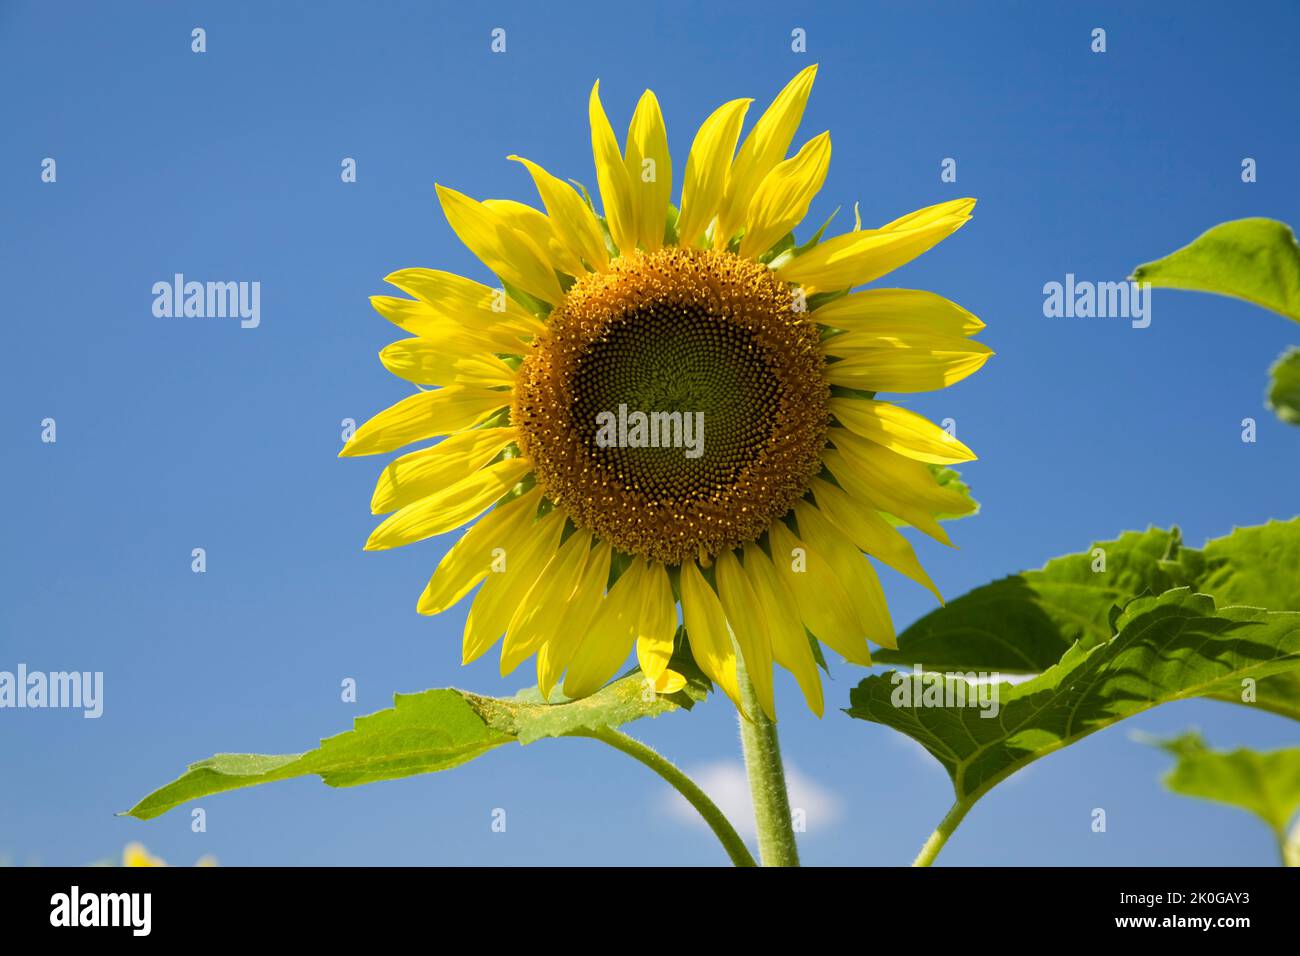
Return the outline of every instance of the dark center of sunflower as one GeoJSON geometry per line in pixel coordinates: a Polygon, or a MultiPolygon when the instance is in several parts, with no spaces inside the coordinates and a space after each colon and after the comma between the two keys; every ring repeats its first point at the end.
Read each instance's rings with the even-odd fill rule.
{"type": "Polygon", "coordinates": [[[615,260],[608,272],[581,277],[549,319],[547,329],[521,367],[512,413],[522,451],[531,457],[546,496],[565,508],[574,523],[609,541],[616,549],[673,564],[700,554],[712,555],[755,539],[800,497],[818,472],[826,435],[828,390],[815,325],[793,307],[791,293],[762,265],[727,253],[667,248],[615,260]]]}

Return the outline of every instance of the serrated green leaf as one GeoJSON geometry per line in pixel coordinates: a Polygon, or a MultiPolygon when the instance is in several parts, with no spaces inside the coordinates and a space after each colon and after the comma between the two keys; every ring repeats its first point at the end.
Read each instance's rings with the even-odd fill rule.
{"type": "Polygon", "coordinates": [[[1253,707],[1295,720],[1300,721],[1300,667],[1255,681],[1230,680],[1211,688],[1206,696],[1214,699],[1253,707]]]}
{"type": "Polygon", "coordinates": [[[1179,556],[1180,563],[1194,575],[1197,589],[1214,596],[1222,604],[1240,604],[1279,610],[1300,610],[1300,516],[1287,521],[1274,520],[1262,525],[1237,528],[1227,535],[1209,540],[1201,550],[1183,549],[1179,556]]]}
{"type": "Polygon", "coordinates": [[[464,763],[508,742],[527,744],[542,738],[581,734],[688,707],[705,697],[709,686],[700,674],[687,670],[688,685],[673,695],[653,695],[638,672],[613,682],[587,699],[547,704],[534,689],[510,698],[490,698],[455,689],[437,689],[395,696],[395,707],[355,719],[353,730],[322,740],[319,747],[306,753],[281,755],[221,754],[191,765],[183,776],[145,797],[124,815],[151,820],[182,803],[218,792],[314,774],[329,786],[346,787],[449,769],[464,763]]]}
{"type": "MultiPolygon", "coordinates": [[[[1241,605],[1280,610],[1300,610],[1300,518],[1242,528],[1207,542],[1202,550],[1184,547],[1178,529],[1126,533],[1113,541],[1098,542],[1085,552],[1053,559],[1040,570],[1028,571],[981,586],[918,620],[898,636],[898,649],[872,652],[879,663],[921,664],[936,669],[1036,674],[1053,665],[1076,640],[1091,648],[1112,636],[1110,614],[1136,597],[1182,586],[1213,596],[1220,606],[1241,605]]],[[[1213,689],[1210,697],[1245,704],[1300,720],[1300,673],[1281,674],[1247,684],[1232,683],[1213,689]]]]}
{"type": "Polygon", "coordinates": [[[922,663],[929,667],[1036,674],[1058,661],[1069,646],[1081,640],[1086,648],[1108,640],[1112,634],[1108,617],[1112,608],[1146,592],[1159,593],[1189,582],[1180,568],[1165,561],[1181,545],[1179,532],[1151,528],[1144,532],[1127,532],[1116,540],[1095,543],[1087,552],[1055,558],[1039,570],[1028,571],[981,586],[922,617],[898,636],[898,650],[881,649],[872,656],[881,663],[922,663]],[[1104,558],[1104,571],[1093,571],[1104,558]]]}
{"type": "Polygon", "coordinates": [[[1280,356],[1270,370],[1270,382],[1267,400],[1268,407],[1282,420],[1293,425],[1300,425],[1300,348],[1293,346],[1280,356]]]}
{"type": "Polygon", "coordinates": [[[1300,248],[1290,227],[1276,220],[1264,218],[1248,218],[1223,223],[1208,230],[1190,244],[1159,260],[1138,267],[1131,278],[1156,286],[1214,293],[1243,299],[1300,322],[1300,248]]]}
{"type": "Polygon", "coordinates": [[[1180,587],[1159,596],[1134,599],[1118,618],[1115,638],[1088,648],[1082,643],[1072,646],[1056,665],[1022,684],[996,684],[997,713],[985,706],[959,706],[951,700],[935,702],[923,696],[928,682],[950,694],[961,678],[901,673],[868,676],[851,692],[850,716],[889,726],[915,739],[943,764],[951,777],[959,806],[969,806],[992,787],[1026,765],[1081,738],[1161,703],[1202,695],[1216,684],[1283,672],[1300,664],[1300,612],[1269,612],[1251,608],[1230,607],[1216,610],[1212,599],[1180,587]]]}
{"type": "Polygon", "coordinates": [[[1300,809],[1300,747],[1263,752],[1242,748],[1228,752],[1212,750],[1206,746],[1199,734],[1193,732],[1153,743],[1174,755],[1178,761],[1163,779],[1164,784],[1175,793],[1229,805],[1245,810],[1264,821],[1274,833],[1280,845],[1285,845],[1288,823],[1300,809]]]}

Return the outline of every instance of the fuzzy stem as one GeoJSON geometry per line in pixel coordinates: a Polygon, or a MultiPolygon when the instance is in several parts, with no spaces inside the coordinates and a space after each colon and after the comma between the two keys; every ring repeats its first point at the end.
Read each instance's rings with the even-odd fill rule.
{"type": "Polygon", "coordinates": [[[916,867],[926,867],[930,866],[953,832],[969,810],[971,805],[957,802],[953,806],[924,844],[912,865],[916,867]]]}
{"type": "Polygon", "coordinates": [[[1288,837],[1285,830],[1279,832],[1278,836],[1282,865],[1286,867],[1300,867],[1300,818],[1296,822],[1288,837]]]}
{"type": "Polygon", "coordinates": [[[744,710],[749,713],[739,715],[740,734],[752,797],[761,861],[764,866],[800,866],[781,753],[775,724],[762,711],[752,684],[742,664],[738,665],[738,676],[744,710]]]}
{"type": "Polygon", "coordinates": [[[647,745],[614,728],[602,728],[580,734],[599,740],[632,757],[647,766],[672,786],[697,810],[719,840],[734,865],[738,867],[753,867],[757,865],[742,839],[722,812],[696,783],[671,762],[647,745]]]}

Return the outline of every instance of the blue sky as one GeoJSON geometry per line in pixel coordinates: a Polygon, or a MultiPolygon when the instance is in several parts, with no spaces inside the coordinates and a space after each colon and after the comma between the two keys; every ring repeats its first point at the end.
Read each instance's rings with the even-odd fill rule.
{"type": "MultiPolygon", "coordinates": [[[[1220,221],[1254,214],[1300,221],[1300,129],[1293,117],[1300,7],[1264,2],[1242,10],[1202,4],[820,4],[811,13],[759,2],[730,17],[699,4],[485,5],[306,3],[0,4],[2,283],[9,302],[0,390],[6,532],[0,539],[0,668],[103,670],[106,713],[97,721],[66,711],[0,711],[0,858],[69,865],[113,856],[136,838],[175,864],[211,853],[227,864],[714,864],[724,859],[708,835],[680,821],[649,771],[591,740],[506,747],[454,772],[337,791],[312,778],[205,799],[207,833],[192,834],[185,811],[146,824],[112,816],[195,760],[220,751],[297,752],[391,702],[391,693],[451,685],[510,694],[528,678],[499,679],[491,656],[465,670],[458,665],[464,606],[434,620],[417,616],[414,601],[451,537],[391,552],[362,553],[378,459],[336,460],[342,418],[362,420],[406,393],[375,359],[393,331],[366,303],[392,269],[419,265],[489,277],[448,229],[432,194],[435,180],[480,197],[534,198],[526,173],[503,157],[517,151],[561,174],[594,183],[585,100],[595,78],[617,129],[648,85],[660,96],[679,172],[697,125],[722,101],[744,95],[766,102],[803,65],[822,64],[800,139],[831,129],[835,156],[811,220],[858,201],[868,226],[950,197],[979,198],[972,223],[887,283],[934,290],[980,314],[996,356],[974,379],[908,404],[938,420],[950,416],[981,459],[964,469],[984,512],[951,528],[960,551],[918,540],[917,549],[948,596],[1129,528],[1180,523],[1189,542],[1295,512],[1300,438],[1261,407],[1267,365],[1300,335],[1293,323],[1234,300],[1157,290],[1149,329],[1114,319],[1045,319],[1042,286],[1065,277],[1118,280],[1220,221]],[[151,286],[179,272],[196,279],[260,281],[262,323],[153,317],[151,286]],[[357,679],[359,704],[339,701],[342,678],[357,679]],[[1258,419],[1258,442],[1241,443],[1242,418],[1258,419]],[[489,52],[492,28],[507,30],[507,53],[489,52]],[[1089,51],[1092,28],[1107,29],[1107,53],[1089,51]],[[206,28],[208,53],[190,52],[193,27],[206,28]],[[340,182],[342,158],[357,159],[358,182],[340,182]],[[943,158],[957,159],[958,182],[939,181],[943,158]],[[808,54],[790,52],[793,28],[806,29],[808,54]],[[1258,160],[1258,182],[1241,182],[1242,158],[1258,160]],[[40,182],[43,158],[57,159],[57,183],[40,182]],[[207,549],[207,573],[190,572],[194,547],[207,549]],[[40,442],[45,417],[57,419],[57,444],[40,442]],[[496,807],[508,812],[506,834],[489,828],[496,807]]],[[[1228,705],[1193,701],[1153,711],[1041,761],[997,789],[972,812],[939,860],[949,864],[1272,864],[1275,852],[1265,827],[1242,813],[1170,796],[1157,783],[1168,759],[1129,738],[1201,725],[1214,746],[1294,746],[1295,724],[1228,705]],[[1090,832],[1092,808],[1107,808],[1108,832],[1090,832]]],[[[790,679],[779,684],[785,757],[816,792],[802,855],[812,864],[907,863],[951,802],[946,775],[908,740],[839,713],[860,673],[836,663],[823,721],[802,710],[790,679]]],[[[732,706],[722,699],[630,729],[682,764],[725,782],[738,753],[732,706]]],[[[933,606],[924,590],[891,574],[885,582],[900,627],[933,606]]]]}

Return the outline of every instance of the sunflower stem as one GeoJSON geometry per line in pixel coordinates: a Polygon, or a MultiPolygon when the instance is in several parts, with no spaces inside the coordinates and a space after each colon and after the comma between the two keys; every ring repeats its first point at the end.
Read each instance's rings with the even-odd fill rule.
{"type": "Polygon", "coordinates": [[[960,802],[955,803],[923,846],[912,864],[915,867],[926,867],[930,866],[951,835],[969,810],[971,805],[960,802]]]}
{"type": "Polygon", "coordinates": [[[734,865],[738,867],[753,867],[757,865],[744,842],[725,815],[698,785],[674,764],[644,743],[611,727],[575,734],[599,740],[643,763],[676,789],[698,812],[717,837],[734,865]]]}
{"type": "Polygon", "coordinates": [[[1283,830],[1278,832],[1278,836],[1282,865],[1286,867],[1300,867],[1300,820],[1297,820],[1289,835],[1283,830]]]}
{"type": "Polygon", "coordinates": [[[763,712],[752,684],[738,655],[738,678],[744,710],[751,716],[739,715],[740,734],[751,792],[762,866],[800,866],[776,725],[763,712]]]}

